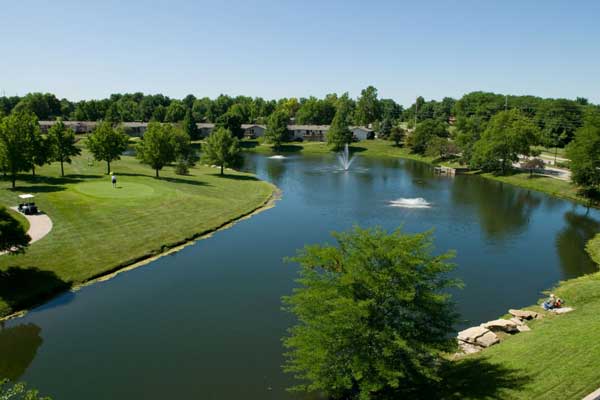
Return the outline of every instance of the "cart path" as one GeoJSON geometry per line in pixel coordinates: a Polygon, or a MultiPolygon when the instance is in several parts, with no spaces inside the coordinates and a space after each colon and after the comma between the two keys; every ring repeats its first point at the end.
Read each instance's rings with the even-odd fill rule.
{"type": "MultiPolygon", "coordinates": [[[[27,233],[31,238],[31,244],[41,239],[47,235],[51,231],[53,226],[52,221],[46,214],[40,213],[36,215],[26,215],[21,213],[28,221],[30,225],[29,229],[27,233]]],[[[12,209],[18,212],[17,207],[12,207],[12,209]]]]}

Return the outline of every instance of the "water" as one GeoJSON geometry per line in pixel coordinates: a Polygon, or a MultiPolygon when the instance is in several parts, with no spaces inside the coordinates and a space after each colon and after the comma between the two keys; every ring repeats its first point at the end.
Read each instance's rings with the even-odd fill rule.
{"type": "Polygon", "coordinates": [[[339,153],[338,154],[338,160],[341,168],[345,171],[349,170],[350,167],[354,160],[354,156],[351,157],[349,154],[349,147],[347,143],[346,143],[344,147],[344,150],[339,153]]]}
{"type": "Polygon", "coordinates": [[[528,305],[536,301],[544,290],[559,281],[596,270],[583,250],[586,240],[600,230],[600,214],[568,202],[472,176],[438,177],[428,165],[405,160],[357,158],[347,173],[333,173],[331,166],[336,163],[335,155],[313,157],[294,155],[278,161],[259,155],[248,155],[245,168],[278,185],[284,194],[274,207],[181,251],[114,278],[59,297],[19,319],[6,322],[0,332],[0,375],[26,381],[56,399],[111,399],[123,398],[282,399],[293,398],[283,390],[293,382],[291,377],[282,373],[281,338],[293,319],[280,311],[280,296],[291,293],[297,266],[281,261],[305,244],[331,241],[330,231],[348,229],[356,224],[394,229],[400,226],[408,233],[434,229],[437,253],[456,248],[457,276],[465,281],[465,288],[454,295],[464,319],[460,326],[479,323],[504,314],[507,309],[528,305]],[[429,208],[391,207],[390,201],[417,202],[418,197],[430,204],[429,208]]]}

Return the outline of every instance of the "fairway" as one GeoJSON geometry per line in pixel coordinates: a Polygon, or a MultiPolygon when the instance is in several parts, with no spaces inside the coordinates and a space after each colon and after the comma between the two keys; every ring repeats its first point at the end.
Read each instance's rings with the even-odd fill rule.
{"type": "Polygon", "coordinates": [[[156,193],[151,186],[135,182],[130,179],[120,179],[115,188],[107,178],[106,180],[95,180],[91,182],[85,182],[74,186],[74,189],[80,193],[89,196],[99,198],[110,198],[114,199],[123,198],[142,198],[150,196],[156,193]]]}
{"type": "MultiPolygon", "coordinates": [[[[70,165],[65,165],[65,177],[59,177],[60,168],[56,163],[39,169],[35,178],[24,174],[19,176],[16,191],[9,190],[10,184],[6,179],[0,186],[0,203],[7,207],[16,206],[19,193],[33,193],[38,207],[51,218],[54,225],[52,231],[40,241],[31,244],[25,255],[0,256],[0,317],[30,306],[59,291],[114,271],[216,229],[263,206],[273,194],[274,186],[258,180],[252,175],[230,171],[223,177],[213,168],[198,166],[191,168],[188,176],[175,175],[172,167],[163,168],[160,179],[155,179],[153,170],[141,164],[133,157],[124,157],[113,165],[118,169],[117,188],[113,188],[103,163],[88,164],[89,154],[85,152],[70,165]]],[[[24,218],[18,218],[27,226],[24,218]]]]}

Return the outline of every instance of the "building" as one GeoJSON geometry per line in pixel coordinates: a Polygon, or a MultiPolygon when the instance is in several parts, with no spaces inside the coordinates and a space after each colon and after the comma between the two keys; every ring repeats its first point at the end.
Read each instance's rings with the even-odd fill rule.
{"type": "Polygon", "coordinates": [[[288,130],[290,134],[292,140],[315,141],[326,141],[326,134],[329,129],[329,125],[288,125],[288,130]]]}
{"type": "Polygon", "coordinates": [[[264,136],[264,133],[266,129],[266,126],[262,125],[254,124],[242,124],[241,126],[244,131],[244,137],[247,138],[252,139],[264,136]]]}
{"type": "Polygon", "coordinates": [[[360,141],[374,138],[374,131],[371,129],[366,127],[358,126],[351,126],[349,128],[353,134],[353,136],[356,140],[360,141]]]}
{"type": "MultiPolygon", "coordinates": [[[[97,122],[93,121],[63,121],[64,125],[73,130],[77,134],[83,134],[92,132],[95,128],[97,126],[97,122]]],[[[58,121],[39,121],[40,128],[43,133],[47,133],[51,126],[55,125],[58,121]]]]}
{"type": "Polygon", "coordinates": [[[215,126],[215,124],[211,123],[196,123],[199,134],[200,137],[203,138],[209,136],[215,126]]]}

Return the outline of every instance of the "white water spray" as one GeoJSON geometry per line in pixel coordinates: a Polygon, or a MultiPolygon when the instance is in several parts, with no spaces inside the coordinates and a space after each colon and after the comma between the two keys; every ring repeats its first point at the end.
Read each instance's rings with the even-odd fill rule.
{"type": "Polygon", "coordinates": [[[350,157],[349,155],[349,151],[348,144],[346,143],[343,151],[338,153],[337,157],[341,167],[344,171],[347,171],[351,165],[355,158],[354,156],[350,157]]]}
{"type": "Polygon", "coordinates": [[[408,208],[430,208],[431,204],[424,199],[425,198],[400,198],[399,199],[390,201],[389,205],[393,207],[408,208]]]}

